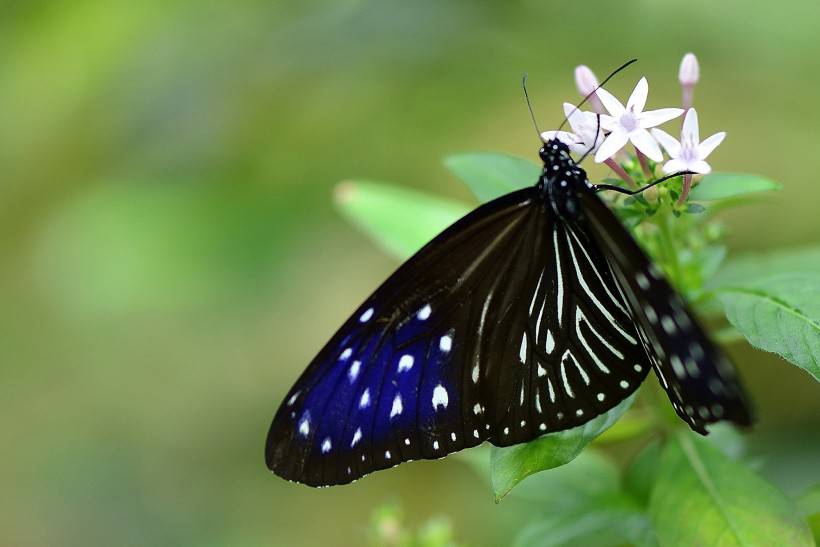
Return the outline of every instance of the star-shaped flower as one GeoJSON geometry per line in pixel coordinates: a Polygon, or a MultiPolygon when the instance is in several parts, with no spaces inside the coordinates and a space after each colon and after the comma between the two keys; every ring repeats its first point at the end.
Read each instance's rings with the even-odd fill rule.
{"type": "Polygon", "coordinates": [[[549,131],[541,133],[541,138],[546,142],[552,138],[556,138],[567,145],[571,152],[581,155],[595,151],[600,146],[604,139],[604,128],[598,120],[599,116],[591,112],[583,112],[570,103],[563,103],[565,115],[573,132],[559,131],[549,131]]]}
{"type": "Polygon", "coordinates": [[[613,95],[600,87],[596,93],[610,115],[602,115],[601,120],[602,127],[611,132],[595,154],[595,161],[599,163],[611,157],[630,141],[638,150],[651,159],[658,162],[662,161],[663,157],[659,146],[649,133],[648,129],[680,116],[685,110],[677,108],[668,108],[644,112],[648,94],[648,83],[646,78],[641,78],[632,93],[625,108],[613,95]]]}
{"type": "Polygon", "coordinates": [[[718,145],[724,140],[726,133],[721,131],[709,137],[702,142],[699,141],[699,127],[697,113],[694,108],[690,108],[685,116],[681,133],[681,140],[679,141],[660,129],[653,129],[652,133],[657,140],[664,147],[671,159],[663,167],[663,171],[669,174],[684,171],[690,171],[702,174],[706,174],[711,171],[711,167],[705,160],[718,145]]]}

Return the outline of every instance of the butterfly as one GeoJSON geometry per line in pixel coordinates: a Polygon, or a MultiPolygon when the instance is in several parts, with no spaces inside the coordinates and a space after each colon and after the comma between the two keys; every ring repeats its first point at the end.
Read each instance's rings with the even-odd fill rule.
{"type": "Polygon", "coordinates": [[[536,184],[485,203],[450,226],[404,263],[356,310],[318,354],[286,396],[271,425],[266,444],[266,465],[280,477],[313,486],[346,484],[369,473],[415,459],[433,459],[486,442],[502,447],[530,441],[544,434],[578,426],[610,410],[638,388],[651,369],[656,374],[678,416],[695,431],[706,435],[706,425],[724,419],[744,426],[752,423],[745,396],[732,365],[705,333],[683,301],[597,193],[610,185],[592,185],[563,142],[549,139],[540,150],[544,170],[536,184]]]}

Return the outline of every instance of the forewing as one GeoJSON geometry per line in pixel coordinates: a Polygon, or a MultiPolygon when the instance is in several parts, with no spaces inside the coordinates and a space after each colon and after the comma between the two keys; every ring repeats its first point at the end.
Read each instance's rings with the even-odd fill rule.
{"type": "Polygon", "coordinates": [[[697,432],[707,434],[705,425],[727,419],[740,425],[750,425],[751,418],[744,392],[733,367],[724,354],[708,337],[684,302],[615,216],[597,196],[591,193],[582,196],[582,203],[591,232],[600,246],[604,249],[640,327],[641,337],[653,362],[653,367],[677,414],[697,432]]]}
{"type": "Polygon", "coordinates": [[[496,392],[485,388],[484,380],[495,372],[493,356],[506,341],[500,337],[504,309],[516,291],[515,277],[521,267],[527,272],[532,250],[528,245],[539,210],[533,206],[534,188],[517,191],[480,207],[443,232],[406,262],[360,306],[315,358],[285,398],[272,423],[266,446],[267,467],[286,479],[317,486],[347,483],[374,470],[386,468],[407,460],[439,458],[451,452],[481,443],[490,435],[490,416],[496,415],[496,392]]]}

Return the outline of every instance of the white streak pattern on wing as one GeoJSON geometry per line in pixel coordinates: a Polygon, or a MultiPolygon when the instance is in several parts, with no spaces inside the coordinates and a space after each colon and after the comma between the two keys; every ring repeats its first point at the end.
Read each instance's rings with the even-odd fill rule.
{"type": "Polygon", "coordinates": [[[611,313],[605,308],[592,291],[581,273],[576,256],[568,235],[567,236],[567,241],[570,247],[570,252],[578,279],[580,282],[582,287],[596,306],[602,313],[622,335],[628,341],[635,346],[637,342],[630,334],[623,330],[619,324],[615,320],[611,313]]]}
{"type": "MultiPolygon", "coordinates": [[[[584,347],[592,358],[598,368],[607,375],[611,372],[600,359],[588,343],[582,333],[580,326],[582,320],[586,321],[588,327],[594,332],[595,331],[586,319],[579,307],[576,311],[576,332],[579,339],[584,347]]],[[[623,359],[622,354],[619,358],[623,359]]]]}
{"type": "Polygon", "coordinates": [[[628,318],[630,315],[617,298],[613,295],[608,286],[604,281],[598,270],[594,265],[589,255],[580,240],[571,228],[568,228],[568,231],[578,244],[579,247],[588,261],[602,286],[612,301],[628,318]]]}

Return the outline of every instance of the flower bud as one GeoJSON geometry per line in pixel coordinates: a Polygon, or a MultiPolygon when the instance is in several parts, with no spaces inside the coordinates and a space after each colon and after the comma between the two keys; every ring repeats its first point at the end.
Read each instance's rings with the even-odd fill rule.
{"type": "Polygon", "coordinates": [[[682,105],[684,109],[688,109],[692,107],[693,101],[693,90],[696,83],[698,82],[700,73],[699,66],[696,56],[692,53],[687,53],[682,59],[679,70],[679,81],[682,87],[682,105]]]}
{"type": "Polygon", "coordinates": [[[588,103],[592,106],[593,110],[599,113],[603,112],[601,104],[597,96],[593,93],[598,88],[599,83],[596,77],[589,67],[585,65],[578,65],[575,70],[575,79],[577,88],[582,97],[589,96],[588,103]]]}
{"type": "Polygon", "coordinates": [[[682,86],[694,86],[698,82],[700,74],[699,65],[696,56],[692,53],[686,53],[684,56],[680,65],[679,74],[679,80],[682,86]]]}

